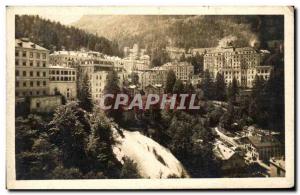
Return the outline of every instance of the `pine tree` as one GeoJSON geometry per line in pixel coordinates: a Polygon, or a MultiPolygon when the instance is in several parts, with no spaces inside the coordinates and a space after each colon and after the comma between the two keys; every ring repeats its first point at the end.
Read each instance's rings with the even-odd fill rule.
{"type": "Polygon", "coordinates": [[[212,100],[214,97],[214,84],[213,79],[212,79],[209,71],[207,69],[204,73],[204,77],[202,85],[202,89],[204,94],[204,98],[210,100],[212,100]]]}
{"type": "Polygon", "coordinates": [[[234,76],[231,84],[229,84],[227,95],[228,97],[228,101],[234,103],[236,103],[237,97],[237,96],[239,92],[237,81],[235,77],[234,76]]]}
{"type": "Polygon", "coordinates": [[[169,70],[167,74],[166,84],[166,88],[165,89],[167,93],[172,93],[173,91],[174,86],[176,81],[176,76],[173,70],[169,70]]]}
{"type": "Polygon", "coordinates": [[[184,93],[184,86],[181,80],[180,79],[176,80],[176,81],[173,88],[173,94],[177,94],[184,93]]]}
{"type": "Polygon", "coordinates": [[[186,58],[184,53],[183,52],[180,58],[180,62],[182,62],[186,61],[186,58]]]}
{"type": "Polygon", "coordinates": [[[85,74],[82,81],[81,87],[80,89],[78,99],[79,97],[79,103],[80,107],[89,112],[91,112],[93,110],[93,106],[91,92],[90,82],[89,78],[87,74],[85,74]]]}
{"type": "Polygon", "coordinates": [[[125,159],[124,157],[124,163],[120,174],[120,178],[125,179],[134,179],[141,178],[141,176],[138,171],[137,166],[137,164],[133,161],[130,159],[126,157],[125,159]]]}
{"type": "Polygon", "coordinates": [[[224,80],[224,76],[220,73],[217,73],[215,84],[215,88],[214,86],[215,92],[215,99],[219,101],[225,101],[226,97],[226,85],[224,80]]]}
{"type": "Polygon", "coordinates": [[[113,107],[115,104],[116,99],[116,95],[120,93],[121,91],[119,85],[119,79],[116,71],[113,70],[108,73],[106,80],[106,84],[104,88],[104,93],[107,94],[112,94],[115,96],[112,98],[106,98],[104,103],[106,107],[107,106],[111,106],[111,109],[106,110],[107,115],[114,118],[114,119],[118,121],[121,120],[122,116],[122,113],[120,108],[118,109],[114,109],[113,107]]]}

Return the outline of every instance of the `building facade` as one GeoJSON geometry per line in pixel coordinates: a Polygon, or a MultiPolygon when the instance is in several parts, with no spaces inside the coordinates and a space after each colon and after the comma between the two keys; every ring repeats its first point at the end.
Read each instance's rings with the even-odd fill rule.
{"type": "Polygon", "coordinates": [[[215,79],[217,74],[218,73],[223,74],[224,78],[226,84],[230,84],[234,78],[236,79],[238,84],[240,87],[251,88],[253,87],[253,82],[256,75],[260,76],[265,79],[269,79],[272,70],[272,66],[261,66],[261,54],[253,48],[249,47],[241,48],[227,47],[229,48],[215,48],[215,50],[209,50],[204,56],[204,70],[208,70],[215,79]]]}
{"type": "Polygon", "coordinates": [[[15,86],[15,90],[16,100],[26,97],[37,96],[44,96],[49,94],[49,72],[48,68],[49,62],[49,51],[46,49],[36,44],[31,42],[27,39],[16,39],[15,42],[15,86]]]}
{"type": "Polygon", "coordinates": [[[122,86],[124,81],[127,79],[126,76],[127,75],[124,70],[123,66],[115,65],[112,61],[102,59],[104,60],[87,60],[80,64],[78,71],[79,71],[77,78],[81,81],[85,75],[87,76],[90,82],[91,92],[92,98],[94,102],[99,103],[101,97],[103,96],[106,83],[106,79],[109,72],[113,70],[117,72],[120,86],[122,86]]]}
{"type": "Polygon", "coordinates": [[[176,76],[176,79],[178,79],[182,81],[184,83],[186,83],[191,80],[191,79],[194,74],[194,66],[187,62],[170,62],[163,65],[162,68],[168,71],[171,70],[173,70],[176,76]]]}
{"type": "Polygon", "coordinates": [[[155,67],[151,69],[143,72],[140,77],[140,81],[142,89],[145,89],[147,86],[152,85],[152,86],[159,85],[165,86],[167,75],[167,71],[165,68],[161,67],[155,67]]]}
{"type": "Polygon", "coordinates": [[[277,157],[281,157],[283,153],[282,148],[282,146],[280,142],[272,136],[271,135],[267,135],[265,136],[249,136],[248,138],[251,145],[251,149],[253,152],[253,153],[257,154],[256,157],[260,160],[267,162],[271,159],[269,158],[277,157]]]}
{"type": "Polygon", "coordinates": [[[76,100],[77,96],[77,83],[76,85],[77,76],[76,69],[74,68],[65,67],[61,66],[49,66],[49,91],[50,95],[57,95],[61,94],[62,95],[68,100],[76,100]]]}

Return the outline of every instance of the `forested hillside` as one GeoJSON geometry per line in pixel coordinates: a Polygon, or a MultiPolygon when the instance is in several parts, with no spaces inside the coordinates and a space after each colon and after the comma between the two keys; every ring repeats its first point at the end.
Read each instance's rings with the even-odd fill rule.
{"type": "Polygon", "coordinates": [[[103,37],[98,36],[84,31],[74,27],[63,26],[61,23],[43,19],[38,16],[28,15],[16,15],[15,20],[15,38],[28,37],[32,41],[50,50],[60,50],[64,48],[68,50],[79,50],[77,49],[85,48],[96,51],[111,55],[119,55],[118,46],[117,44],[110,41],[103,37]]]}
{"type": "Polygon", "coordinates": [[[130,15],[113,15],[109,16],[93,15],[86,15],[72,25],[88,31],[118,42],[121,47],[126,46],[131,46],[135,43],[138,43],[142,46],[149,48],[159,47],[167,45],[186,48],[195,47],[213,47],[218,46],[220,40],[227,36],[236,37],[235,46],[248,46],[254,40],[261,42],[261,47],[266,49],[266,41],[277,39],[283,40],[283,16],[216,16],[212,15],[200,16],[194,16],[190,15],[184,16],[164,16],[146,15],[142,16],[130,15]]]}

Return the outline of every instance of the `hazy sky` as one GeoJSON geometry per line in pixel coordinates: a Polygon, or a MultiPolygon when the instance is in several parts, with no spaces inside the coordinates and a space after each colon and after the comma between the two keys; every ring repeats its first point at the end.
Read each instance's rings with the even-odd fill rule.
{"type": "Polygon", "coordinates": [[[38,15],[44,18],[52,20],[57,21],[63,24],[68,25],[80,19],[81,15],[54,15],[44,14],[40,14],[38,15]]]}
{"type": "Polygon", "coordinates": [[[80,14],[75,14],[69,13],[71,14],[61,13],[63,14],[55,13],[56,14],[51,13],[47,13],[39,12],[40,13],[36,13],[41,17],[47,19],[49,19],[53,21],[57,21],[63,24],[68,25],[78,20],[79,20],[82,15],[80,14]]]}

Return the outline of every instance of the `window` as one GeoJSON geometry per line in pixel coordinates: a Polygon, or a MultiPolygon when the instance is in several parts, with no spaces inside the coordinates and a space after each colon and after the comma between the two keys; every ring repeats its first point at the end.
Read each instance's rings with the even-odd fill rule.
{"type": "Polygon", "coordinates": [[[19,56],[19,51],[15,51],[15,55],[16,57],[19,56]]]}
{"type": "Polygon", "coordinates": [[[30,71],[30,75],[32,78],[33,74],[33,71],[30,71]]]}
{"type": "Polygon", "coordinates": [[[43,72],[43,76],[46,77],[46,72],[43,72]]]}
{"type": "Polygon", "coordinates": [[[23,51],[23,57],[26,57],[26,51],[23,51]]]}
{"type": "Polygon", "coordinates": [[[23,75],[25,78],[26,74],[26,71],[23,71],[23,75]]]}
{"type": "Polygon", "coordinates": [[[46,67],[46,62],[43,62],[43,67],[46,67]]]}
{"type": "Polygon", "coordinates": [[[16,87],[19,87],[19,81],[16,81],[16,87]]]}
{"type": "Polygon", "coordinates": [[[45,58],[46,60],[46,54],[44,53],[42,55],[44,60],[45,58]]]}
{"type": "Polygon", "coordinates": [[[32,97],[33,93],[31,90],[29,93],[32,97]]]}
{"type": "Polygon", "coordinates": [[[44,90],[43,89],[43,94],[46,95],[46,91],[44,90]]]}
{"type": "Polygon", "coordinates": [[[56,74],[59,74],[59,71],[56,71],[56,74]]]}
{"type": "Polygon", "coordinates": [[[19,70],[16,70],[16,76],[19,76],[19,70]]]}
{"type": "Polygon", "coordinates": [[[38,91],[35,93],[38,95],[41,93],[38,91]]]}
{"type": "Polygon", "coordinates": [[[33,52],[30,52],[30,58],[33,58],[33,52]]]}
{"type": "Polygon", "coordinates": [[[40,101],[36,102],[36,107],[39,108],[40,106],[40,102],[38,102],[40,101]]]}
{"type": "Polygon", "coordinates": [[[40,72],[38,71],[36,73],[38,78],[40,76],[40,72]]]}
{"type": "Polygon", "coordinates": [[[23,63],[23,66],[26,66],[26,61],[23,61],[22,65],[23,63]]]}
{"type": "Polygon", "coordinates": [[[33,61],[30,61],[30,66],[33,66],[33,61]]]}
{"type": "Polygon", "coordinates": [[[27,85],[26,81],[23,82],[23,87],[26,87],[27,85]]]}
{"type": "Polygon", "coordinates": [[[40,66],[40,62],[39,62],[36,63],[38,68],[40,66]]]}
{"type": "Polygon", "coordinates": [[[43,81],[43,86],[46,86],[46,81],[43,81]]]}
{"type": "Polygon", "coordinates": [[[33,87],[33,81],[30,81],[30,86],[33,87]]]}
{"type": "Polygon", "coordinates": [[[37,81],[37,86],[40,86],[40,81],[37,81]]]}

